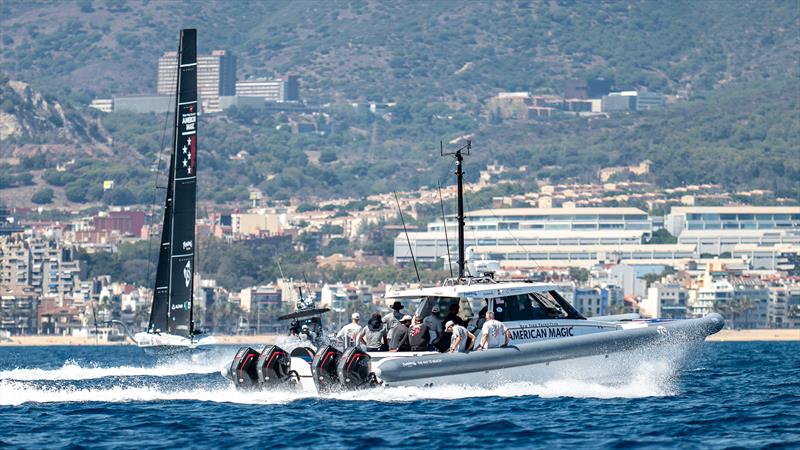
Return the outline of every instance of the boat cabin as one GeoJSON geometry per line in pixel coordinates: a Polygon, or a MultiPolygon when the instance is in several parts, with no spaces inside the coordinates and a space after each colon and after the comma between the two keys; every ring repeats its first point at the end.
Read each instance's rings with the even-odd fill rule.
{"type": "Polygon", "coordinates": [[[433,306],[439,306],[438,318],[443,320],[449,312],[452,305],[457,304],[459,317],[466,321],[477,317],[482,308],[493,311],[496,319],[504,322],[554,319],[584,319],[557,291],[557,286],[549,283],[505,282],[501,283],[455,284],[436,287],[401,291],[387,295],[387,299],[420,300],[416,313],[425,316],[431,313],[433,306]]]}

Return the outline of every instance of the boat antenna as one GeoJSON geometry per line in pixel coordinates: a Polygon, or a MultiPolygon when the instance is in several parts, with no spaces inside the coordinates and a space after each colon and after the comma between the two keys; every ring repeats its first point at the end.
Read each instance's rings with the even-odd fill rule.
{"type": "Polygon", "coordinates": [[[395,189],[394,193],[401,221],[408,246],[411,256],[415,271],[418,282],[421,282],[421,279],[418,270],[410,240],[405,223],[402,211],[400,207],[398,196],[395,189]]]}
{"type": "Polygon", "coordinates": [[[471,146],[471,140],[467,140],[465,145],[454,151],[444,152],[442,140],[440,143],[440,156],[444,156],[449,155],[454,157],[456,161],[457,191],[457,198],[458,210],[457,214],[458,230],[458,257],[459,279],[464,278],[465,266],[464,233],[465,220],[464,213],[463,182],[463,156],[470,156],[471,146]]]}
{"type": "Polygon", "coordinates": [[[451,279],[453,275],[452,263],[450,253],[449,241],[447,231],[447,227],[444,208],[443,204],[443,200],[441,190],[440,180],[437,180],[437,187],[440,200],[440,204],[442,216],[444,233],[446,242],[447,253],[448,267],[450,274],[451,279]]]}
{"type": "Polygon", "coordinates": [[[276,261],[278,266],[280,275],[283,280],[285,278],[281,265],[279,257],[276,261]]]}
{"type": "Polygon", "coordinates": [[[98,327],[97,316],[96,312],[97,306],[96,302],[92,302],[92,311],[94,324],[95,332],[95,337],[96,345],[99,345],[99,332],[98,327]]]}

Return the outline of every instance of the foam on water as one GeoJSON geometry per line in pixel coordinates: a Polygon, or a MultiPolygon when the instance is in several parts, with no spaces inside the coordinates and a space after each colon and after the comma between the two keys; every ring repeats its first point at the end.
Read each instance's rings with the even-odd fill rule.
{"type": "Polygon", "coordinates": [[[419,387],[395,387],[333,393],[320,396],[316,394],[290,391],[264,391],[250,392],[238,391],[232,387],[222,387],[218,385],[176,391],[168,386],[151,385],[128,387],[119,386],[103,388],[96,387],[48,386],[17,380],[0,380],[0,405],[19,405],[25,403],[124,402],[178,401],[183,400],[245,404],[282,404],[303,399],[315,398],[347,401],[410,402],[420,400],[453,400],[478,397],[512,397],[535,396],[547,398],[560,397],[593,398],[635,398],[672,395],[676,392],[672,385],[669,366],[647,365],[639,368],[634,377],[626,382],[610,385],[570,379],[550,381],[541,384],[521,382],[509,383],[494,387],[470,387],[451,385],[443,385],[425,388],[419,387]]]}
{"type": "Polygon", "coordinates": [[[68,359],[61,367],[53,369],[31,368],[17,368],[9,370],[0,371],[0,380],[11,380],[24,381],[47,380],[53,381],[66,380],[87,380],[111,377],[149,376],[156,377],[178,376],[189,374],[205,374],[218,372],[221,364],[219,361],[209,361],[173,360],[168,363],[157,364],[152,366],[121,366],[105,367],[95,363],[82,364],[68,359]]]}

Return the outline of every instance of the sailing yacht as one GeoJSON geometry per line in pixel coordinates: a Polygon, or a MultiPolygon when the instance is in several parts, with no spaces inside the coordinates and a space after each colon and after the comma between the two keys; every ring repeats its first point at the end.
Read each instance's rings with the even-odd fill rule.
{"type": "Polygon", "coordinates": [[[508,342],[503,347],[484,349],[477,345],[481,340],[480,330],[476,329],[476,342],[468,345],[466,352],[442,353],[435,351],[398,352],[368,352],[357,345],[345,349],[330,344],[307,352],[312,358],[295,349],[288,353],[276,345],[265,346],[260,352],[248,347],[241,348],[223,374],[240,390],[288,388],[325,392],[381,386],[417,386],[426,387],[442,385],[491,386],[512,382],[543,382],[567,378],[591,381],[614,382],[627,377],[642,364],[667,361],[679,364],[691,345],[720,330],[724,323],[723,317],[716,313],[700,318],[684,320],[642,319],[635,314],[588,318],[583,316],[558,293],[558,286],[548,283],[497,280],[491,273],[467,273],[464,248],[463,157],[469,154],[470,141],[458,151],[441,154],[455,156],[458,188],[458,276],[445,280],[441,286],[389,293],[385,299],[418,302],[415,315],[425,317],[438,311],[442,314],[454,308],[463,321],[478,322],[472,312],[479,308],[492,313],[508,330],[508,342]]]}
{"type": "Polygon", "coordinates": [[[139,347],[160,352],[174,352],[215,343],[214,338],[209,336],[198,339],[198,334],[194,327],[193,308],[193,286],[197,252],[195,231],[197,174],[197,120],[198,106],[197,83],[196,29],[185,29],[181,31],[177,75],[177,83],[172,146],[159,254],[153,300],[147,331],[136,333],[133,337],[139,347]]]}

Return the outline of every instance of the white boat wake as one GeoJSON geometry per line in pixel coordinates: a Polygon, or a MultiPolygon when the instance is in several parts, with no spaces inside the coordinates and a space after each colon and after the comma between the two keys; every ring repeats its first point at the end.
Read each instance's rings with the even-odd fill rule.
{"type": "MultiPolygon", "coordinates": [[[[0,405],[14,406],[28,403],[139,402],[172,401],[194,401],[239,404],[284,404],[303,399],[386,402],[410,402],[426,400],[454,400],[479,397],[513,397],[534,396],[544,398],[564,397],[609,399],[614,398],[639,398],[675,395],[677,391],[673,385],[672,370],[668,363],[662,366],[649,364],[641,367],[630,380],[612,385],[567,379],[551,381],[539,384],[522,382],[504,384],[496,387],[481,388],[449,385],[444,385],[427,388],[415,387],[396,387],[334,393],[323,395],[286,391],[265,391],[247,392],[217,385],[180,390],[161,385],[98,387],[44,386],[26,381],[7,379],[0,380],[0,405]]],[[[153,375],[142,369],[157,369],[160,374],[174,374],[175,367],[168,366],[157,368],[126,368],[138,374],[153,375]]],[[[108,368],[99,370],[113,370],[116,376],[121,373],[123,368],[108,368]]]]}
{"type": "Polygon", "coordinates": [[[82,365],[74,361],[66,361],[61,367],[53,369],[31,368],[17,368],[9,370],[0,371],[0,380],[33,381],[39,380],[48,381],[68,381],[87,380],[111,377],[122,377],[145,376],[158,377],[177,376],[189,374],[206,374],[220,371],[218,361],[208,362],[178,361],[150,366],[121,366],[105,367],[95,364],[86,364],[82,365]]]}

